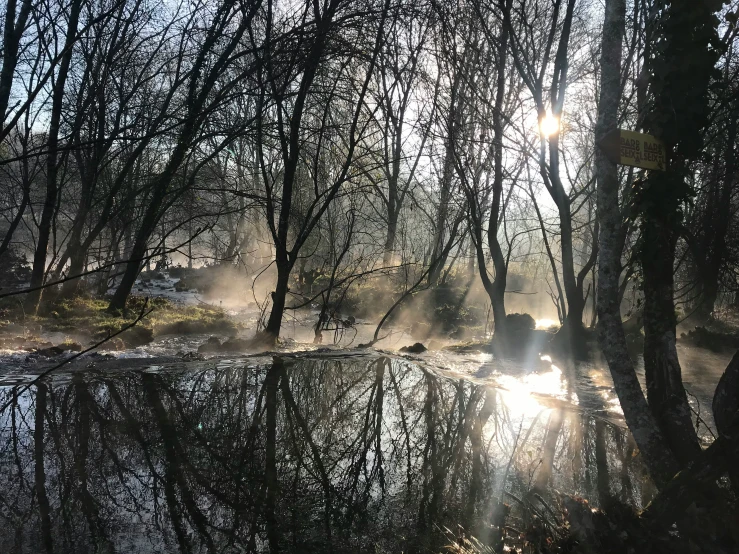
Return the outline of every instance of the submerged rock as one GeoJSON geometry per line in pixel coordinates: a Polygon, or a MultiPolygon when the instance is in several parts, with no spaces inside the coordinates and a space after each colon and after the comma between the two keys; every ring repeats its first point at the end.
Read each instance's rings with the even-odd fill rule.
{"type": "Polygon", "coordinates": [[[94,361],[105,361],[117,359],[114,355],[110,354],[105,354],[98,352],[92,352],[86,356],[86,359],[94,361]]]}
{"type": "Polygon", "coordinates": [[[29,358],[41,357],[48,358],[52,358],[61,355],[66,351],[64,349],[58,346],[52,346],[47,348],[37,350],[29,355],[29,358]]]}
{"type": "Polygon", "coordinates": [[[199,354],[208,353],[237,352],[245,352],[254,350],[259,348],[264,345],[255,338],[248,339],[232,337],[221,343],[217,337],[211,335],[206,342],[199,346],[198,351],[199,354]]]}
{"type": "Polygon", "coordinates": [[[495,354],[504,357],[511,357],[515,358],[541,352],[546,349],[554,335],[547,330],[536,330],[536,322],[530,314],[524,313],[507,314],[504,332],[496,331],[490,344],[489,350],[495,354]]]}
{"type": "Polygon", "coordinates": [[[154,339],[153,329],[137,325],[128,329],[119,335],[119,338],[125,343],[126,347],[133,348],[151,343],[154,339]]]}
{"type": "Polygon", "coordinates": [[[232,337],[227,340],[221,345],[221,349],[227,351],[239,352],[249,350],[253,348],[254,341],[251,339],[243,339],[232,337]]]}
{"type": "Polygon", "coordinates": [[[51,343],[42,343],[41,347],[37,347],[31,352],[27,358],[27,360],[34,360],[40,358],[53,358],[61,355],[67,352],[78,352],[82,350],[82,346],[80,344],[73,342],[66,342],[58,345],[51,345],[51,343]]]}
{"type": "Polygon", "coordinates": [[[207,339],[205,343],[201,344],[198,348],[198,353],[213,353],[222,351],[221,344],[219,338],[212,336],[207,339]]]}
{"type": "Polygon", "coordinates": [[[177,352],[177,356],[186,361],[200,361],[205,359],[200,352],[188,351],[190,352],[177,352]]]}

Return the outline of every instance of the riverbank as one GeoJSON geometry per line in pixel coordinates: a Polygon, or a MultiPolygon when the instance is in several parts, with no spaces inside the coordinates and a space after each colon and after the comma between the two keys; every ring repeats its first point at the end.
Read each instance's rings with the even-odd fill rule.
{"type": "Polygon", "coordinates": [[[42,305],[36,315],[26,314],[21,303],[6,300],[0,307],[0,349],[24,350],[34,352],[52,347],[78,351],[114,335],[105,345],[105,349],[121,351],[150,344],[155,338],[167,335],[191,335],[215,333],[226,336],[236,335],[242,326],[227,315],[223,309],[206,304],[190,305],[163,298],[148,299],[134,296],[128,302],[126,313],[121,317],[108,314],[106,300],[82,297],[42,305]],[[148,314],[137,321],[143,309],[148,314]]]}

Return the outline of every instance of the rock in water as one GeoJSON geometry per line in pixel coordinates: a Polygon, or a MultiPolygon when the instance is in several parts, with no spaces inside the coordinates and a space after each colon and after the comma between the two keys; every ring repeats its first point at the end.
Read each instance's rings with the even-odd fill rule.
{"type": "Polygon", "coordinates": [[[30,357],[37,357],[52,358],[63,354],[65,350],[63,348],[56,346],[51,346],[51,347],[40,349],[28,356],[30,357]]]}
{"type": "Polygon", "coordinates": [[[220,340],[216,337],[212,336],[205,340],[207,341],[198,347],[198,353],[213,353],[222,351],[220,340]]]}
{"type": "Polygon", "coordinates": [[[513,334],[526,333],[534,330],[536,326],[536,322],[530,314],[526,313],[511,313],[506,316],[506,328],[508,332],[513,334]]]}
{"type": "Polygon", "coordinates": [[[410,346],[407,346],[400,348],[399,352],[409,353],[414,353],[414,354],[426,352],[427,348],[421,343],[417,342],[410,346]]]}

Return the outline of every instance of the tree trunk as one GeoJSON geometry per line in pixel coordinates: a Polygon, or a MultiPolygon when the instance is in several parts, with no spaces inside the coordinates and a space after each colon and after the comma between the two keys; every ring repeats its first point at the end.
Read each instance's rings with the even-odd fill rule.
{"type": "Polygon", "coordinates": [[[704,129],[709,125],[710,109],[708,100],[710,87],[716,76],[715,66],[721,53],[713,45],[720,41],[716,29],[718,23],[712,3],[674,0],[666,4],[654,20],[655,54],[647,59],[646,69],[650,75],[651,108],[645,116],[645,129],[665,143],[668,156],[666,171],[650,171],[637,190],[637,207],[641,216],[641,247],[639,253],[643,276],[645,303],[644,318],[645,340],[644,361],[650,407],[675,455],[685,465],[701,452],[698,438],[691,420],[691,412],[683,385],[675,344],[674,269],[677,237],[683,225],[683,208],[691,196],[689,160],[703,157],[704,129]]]}
{"type": "Polygon", "coordinates": [[[277,281],[275,289],[271,294],[272,302],[272,306],[269,318],[266,326],[263,332],[263,339],[269,343],[274,344],[279,336],[281,328],[282,317],[285,307],[287,294],[289,290],[289,279],[292,268],[292,264],[287,259],[287,255],[281,260],[278,256],[277,267],[277,281]]]}
{"type": "MultiPolygon", "coordinates": [[[[570,203],[561,184],[557,187],[559,197],[557,201],[560,224],[560,230],[562,265],[562,282],[567,303],[567,312],[560,332],[574,350],[579,350],[584,338],[583,316],[585,304],[582,287],[578,285],[578,281],[575,274],[571,215],[570,210],[570,203]]],[[[552,163],[552,170],[558,167],[558,163],[552,163]]]]}
{"type": "MultiPolygon", "coordinates": [[[[739,351],[733,357],[720,379],[715,391],[712,403],[712,411],[717,431],[722,435],[728,435],[733,432],[732,421],[739,410],[739,351]]],[[[734,492],[739,497],[739,463],[735,461],[729,466],[729,474],[734,492]]]]}
{"type": "Polygon", "coordinates": [[[445,230],[447,223],[449,212],[449,200],[451,192],[451,182],[453,166],[453,155],[447,146],[447,152],[445,156],[444,167],[441,181],[440,202],[437,212],[431,257],[432,260],[440,259],[440,263],[436,264],[433,271],[429,273],[428,282],[431,285],[438,283],[441,273],[446,262],[445,257],[441,260],[441,253],[444,248],[445,230]]]}
{"type": "Polygon", "coordinates": [[[160,208],[163,202],[170,182],[174,175],[175,168],[179,166],[179,162],[171,160],[168,169],[154,185],[154,192],[150,200],[135,239],[124,273],[107,309],[111,313],[122,313],[125,309],[125,305],[142,266],[142,262],[147,254],[148,242],[158,223],[160,216],[160,208]]]}
{"type": "Polygon", "coordinates": [[[441,256],[444,249],[444,236],[448,217],[454,171],[454,152],[457,129],[460,125],[461,111],[458,106],[458,99],[463,82],[461,71],[456,71],[450,92],[451,97],[448,117],[446,122],[447,126],[447,136],[444,147],[444,159],[440,184],[440,192],[439,205],[437,210],[432,248],[431,259],[440,261],[429,274],[428,283],[433,284],[437,283],[447,258],[441,256]]]}
{"type": "Polygon", "coordinates": [[[138,238],[131,252],[131,258],[127,261],[123,275],[109,304],[107,310],[109,313],[118,314],[123,313],[125,309],[126,303],[135,282],[141,269],[142,259],[146,256],[147,250],[147,243],[148,237],[144,238],[138,238]]]}
{"type": "Polygon", "coordinates": [[[383,252],[383,266],[389,266],[392,262],[393,254],[395,247],[398,218],[398,212],[395,207],[395,202],[392,200],[393,196],[391,192],[390,196],[391,200],[388,207],[388,215],[386,239],[383,252]]]}
{"type": "Polygon", "coordinates": [[[15,73],[22,34],[26,26],[33,2],[29,0],[23,0],[18,16],[16,21],[16,0],[8,0],[6,6],[3,39],[2,57],[3,63],[0,72],[0,130],[4,129],[4,123],[10,97],[13,80],[15,73]]]}
{"type": "Polygon", "coordinates": [[[691,419],[691,413],[681,376],[681,370],[676,349],[676,320],[674,302],[674,259],[677,236],[667,219],[658,218],[657,210],[650,210],[643,223],[641,261],[644,283],[644,361],[649,407],[672,451],[681,465],[688,464],[700,451],[698,438],[691,419]]]}
{"type": "MultiPolygon", "coordinates": [[[[42,287],[46,270],[47,251],[55,213],[58,195],[58,162],[59,130],[63,105],[64,91],[72,56],[72,45],[75,39],[82,0],[72,0],[64,47],[65,52],[62,57],[53,91],[52,105],[47,144],[47,161],[46,194],[39,227],[37,245],[34,254],[32,272],[29,287],[33,288],[42,287]]],[[[41,288],[28,294],[26,301],[31,311],[36,312],[41,296],[41,288]]]]}
{"type": "Polygon", "coordinates": [[[22,220],[30,199],[28,188],[25,188],[21,204],[15,217],[11,222],[0,246],[0,260],[3,256],[8,249],[15,231],[22,220]]]}
{"type": "MultiPolygon", "coordinates": [[[[493,111],[493,183],[493,196],[490,215],[488,222],[487,237],[488,246],[492,259],[495,273],[489,293],[494,319],[495,333],[505,334],[506,313],[505,304],[505,295],[507,283],[507,260],[503,253],[498,237],[504,174],[503,157],[503,144],[504,136],[503,113],[506,94],[506,71],[509,31],[509,27],[504,25],[501,30],[500,42],[498,46],[496,69],[497,77],[497,84],[495,102],[495,107],[493,111]]],[[[508,10],[511,5],[511,0],[506,0],[508,10]]]]}
{"type": "Polygon", "coordinates": [[[660,492],[645,509],[640,518],[648,524],[667,527],[676,521],[690,505],[696,502],[696,497],[707,490],[711,490],[717,480],[731,468],[736,468],[736,464],[739,457],[739,437],[736,430],[739,429],[739,414],[735,414],[730,428],[731,434],[720,434],[708,448],[700,451],[697,457],[685,468],[676,475],[660,492]]]}
{"type": "MultiPolygon", "coordinates": [[[[619,206],[619,182],[617,168],[597,147],[595,162],[597,185],[597,215],[600,226],[599,243],[600,256],[597,287],[598,335],[601,348],[608,363],[615,387],[627,424],[643,456],[644,461],[654,482],[661,487],[679,470],[676,462],[651,414],[636,374],[635,368],[628,352],[620,311],[619,282],[623,244],[621,231],[624,224],[619,206]]],[[[619,102],[622,37],[625,27],[625,0],[607,0],[605,7],[605,18],[601,59],[601,87],[598,120],[596,127],[596,143],[611,130],[616,128],[619,102]]]]}
{"type": "MultiPolygon", "coordinates": [[[[575,274],[571,206],[571,202],[560,178],[560,158],[559,153],[560,131],[558,130],[548,138],[549,163],[547,167],[543,143],[539,161],[541,174],[548,186],[549,192],[557,207],[559,216],[562,278],[567,304],[567,311],[563,321],[562,336],[578,351],[584,337],[584,327],[582,321],[584,306],[583,289],[575,274]]],[[[550,90],[550,100],[553,116],[560,119],[563,111],[567,82],[568,58],[568,49],[575,4],[575,0],[568,0],[557,51],[554,60],[552,83],[550,90]]],[[[544,116],[544,107],[541,102],[539,106],[540,117],[544,116]]]]}
{"type": "MultiPolygon", "coordinates": [[[[81,245],[78,245],[69,258],[69,267],[67,277],[79,275],[85,270],[85,264],[86,252],[81,245]]],[[[77,292],[80,284],[80,280],[76,278],[68,280],[63,283],[59,298],[65,299],[73,297],[77,292]]]]}

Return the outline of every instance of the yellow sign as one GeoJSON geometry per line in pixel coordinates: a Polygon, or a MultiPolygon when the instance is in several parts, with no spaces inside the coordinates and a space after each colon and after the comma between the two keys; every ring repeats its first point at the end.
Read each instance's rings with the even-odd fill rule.
{"type": "Polygon", "coordinates": [[[615,129],[603,137],[599,144],[607,157],[614,163],[653,170],[665,170],[667,162],[666,151],[664,143],[652,135],[619,129],[615,129]]]}

